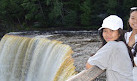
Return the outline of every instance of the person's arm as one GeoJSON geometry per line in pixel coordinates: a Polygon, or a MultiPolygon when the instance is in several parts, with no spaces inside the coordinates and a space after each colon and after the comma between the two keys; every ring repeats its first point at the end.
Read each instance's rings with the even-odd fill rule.
{"type": "Polygon", "coordinates": [[[90,65],[87,61],[86,65],[86,69],[92,68],[93,66],[94,65],[90,65]]]}
{"type": "Polygon", "coordinates": [[[132,48],[135,43],[135,36],[131,34],[131,36],[129,38],[128,46],[132,48]]]}
{"type": "Polygon", "coordinates": [[[92,66],[91,68],[84,70],[76,75],[65,81],[92,81],[98,76],[106,70],[101,70],[100,68],[96,66],[92,66]]]}
{"type": "Polygon", "coordinates": [[[86,66],[86,68],[88,69],[84,70],[76,75],[75,75],[66,81],[92,81],[93,80],[106,70],[107,66],[108,68],[108,63],[111,55],[112,53],[112,48],[114,51],[113,47],[116,45],[112,43],[117,43],[113,41],[113,42],[108,43],[102,47],[102,48],[98,50],[96,54],[88,59],[86,66]]]}
{"type": "Polygon", "coordinates": [[[131,36],[129,38],[128,46],[130,47],[134,47],[133,46],[135,43],[135,35],[137,34],[137,30],[133,30],[131,36]]]}

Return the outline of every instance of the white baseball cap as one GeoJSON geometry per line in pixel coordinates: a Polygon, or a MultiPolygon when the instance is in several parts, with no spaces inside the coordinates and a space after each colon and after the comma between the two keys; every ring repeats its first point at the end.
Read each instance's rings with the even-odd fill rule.
{"type": "Polygon", "coordinates": [[[108,28],[112,30],[118,30],[119,28],[123,29],[123,22],[121,18],[116,15],[111,15],[107,17],[103,20],[102,27],[101,27],[97,30],[101,30],[103,28],[108,28]]]}

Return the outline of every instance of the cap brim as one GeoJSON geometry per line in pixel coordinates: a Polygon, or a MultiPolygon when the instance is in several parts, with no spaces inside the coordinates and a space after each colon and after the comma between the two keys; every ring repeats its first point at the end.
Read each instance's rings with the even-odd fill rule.
{"type": "Polygon", "coordinates": [[[104,28],[107,28],[105,27],[101,27],[97,30],[100,30],[104,28]]]}
{"type": "Polygon", "coordinates": [[[114,29],[113,27],[113,29],[109,27],[101,27],[97,30],[100,30],[104,28],[107,28],[113,30],[117,30],[119,29],[114,29]]]}

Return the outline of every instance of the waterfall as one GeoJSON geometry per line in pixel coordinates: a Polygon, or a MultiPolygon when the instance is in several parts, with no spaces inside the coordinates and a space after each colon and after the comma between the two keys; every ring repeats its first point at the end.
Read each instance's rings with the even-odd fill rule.
{"type": "Polygon", "coordinates": [[[50,40],[46,38],[28,37],[19,36],[15,35],[9,35],[7,34],[1,39],[0,44],[0,81],[64,81],[74,74],[76,74],[74,65],[73,64],[74,62],[71,56],[71,55],[73,52],[70,46],[65,44],[62,44],[62,42],[54,40],[50,40]]]}

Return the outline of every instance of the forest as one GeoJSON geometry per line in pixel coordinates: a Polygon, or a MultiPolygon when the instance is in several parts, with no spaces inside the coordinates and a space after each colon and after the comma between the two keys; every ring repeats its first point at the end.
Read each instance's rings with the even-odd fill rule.
{"type": "Polygon", "coordinates": [[[58,29],[82,30],[82,29],[89,30],[93,30],[97,29],[101,26],[102,22],[103,19],[107,16],[111,14],[115,14],[122,18],[124,22],[124,26],[126,29],[126,25],[128,20],[130,9],[132,7],[137,6],[137,1],[135,0],[0,0],[0,31],[3,32],[20,31],[37,30],[58,29]]]}

